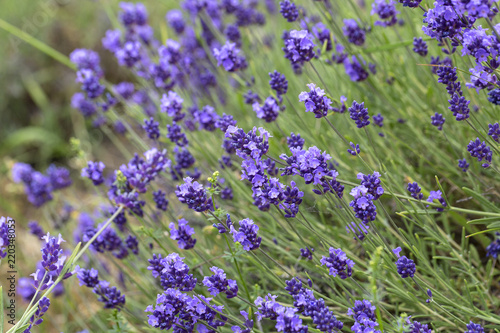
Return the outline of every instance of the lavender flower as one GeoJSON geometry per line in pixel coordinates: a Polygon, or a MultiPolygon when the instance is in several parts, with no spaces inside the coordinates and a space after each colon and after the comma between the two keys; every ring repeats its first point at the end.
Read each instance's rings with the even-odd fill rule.
{"type": "Polygon", "coordinates": [[[480,324],[476,324],[471,321],[470,322],[470,323],[466,325],[467,329],[468,330],[463,333],[484,333],[484,329],[480,324]]]}
{"type": "Polygon", "coordinates": [[[418,7],[421,1],[422,0],[398,0],[399,2],[400,3],[404,5],[402,6],[413,8],[418,7]]]}
{"type": "Polygon", "coordinates": [[[310,90],[309,92],[301,92],[299,95],[299,101],[304,102],[306,108],[306,112],[313,112],[316,118],[321,118],[327,116],[328,112],[332,107],[330,106],[332,102],[329,98],[325,96],[325,92],[314,84],[315,83],[306,84],[310,90]]]}
{"type": "Polygon", "coordinates": [[[46,242],[41,250],[42,254],[42,265],[45,270],[49,272],[56,271],[54,272],[60,273],[62,270],[66,256],[63,256],[63,250],[60,245],[64,241],[59,233],[59,238],[51,237],[49,232],[47,235],[43,238],[46,242]]]}
{"type": "Polygon", "coordinates": [[[417,182],[412,182],[414,183],[408,183],[407,188],[407,189],[412,197],[418,200],[422,200],[423,198],[423,194],[421,193],[421,189],[418,185],[417,182]]]}
{"type": "Polygon", "coordinates": [[[353,19],[344,19],[344,25],[342,29],[344,34],[347,38],[349,42],[359,46],[363,45],[365,41],[366,35],[365,31],[361,28],[359,26],[357,22],[353,19]]]}
{"type": "Polygon", "coordinates": [[[161,112],[166,112],[168,116],[172,117],[174,121],[178,121],[184,118],[185,114],[181,112],[182,108],[183,100],[178,94],[173,91],[170,91],[166,94],[164,94],[161,100],[161,112]]]}
{"type": "Polygon", "coordinates": [[[15,234],[13,233],[9,233],[9,227],[7,223],[5,222],[9,220],[9,219],[2,216],[0,218],[0,259],[6,257],[7,253],[6,249],[7,249],[10,244],[10,238],[15,238],[15,234]]]}
{"type": "Polygon", "coordinates": [[[361,173],[358,173],[357,178],[357,179],[361,180],[361,185],[368,189],[368,193],[373,196],[373,200],[377,200],[384,192],[384,190],[380,184],[381,184],[380,177],[380,173],[379,173],[375,171],[372,175],[365,175],[361,173]]]}
{"type": "Polygon", "coordinates": [[[495,235],[495,239],[486,247],[487,255],[488,256],[490,256],[496,259],[500,253],[500,233],[496,231],[495,235]]]}
{"type": "Polygon", "coordinates": [[[262,106],[257,101],[252,105],[253,109],[256,113],[257,117],[266,121],[267,122],[272,122],[276,120],[279,114],[280,108],[279,104],[274,97],[270,96],[266,98],[262,106]]]}
{"type": "Polygon", "coordinates": [[[434,116],[431,116],[431,120],[432,120],[431,124],[436,127],[439,129],[437,130],[442,130],[445,119],[442,114],[440,114],[436,112],[434,116]]]}
{"type": "Polygon", "coordinates": [[[165,258],[163,258],[159,255],[154,254],[152,259],[148,260],[150,264],[147,269],[152,271],[152,274],[154,278],[160,277],[161,286],[166,290],[169,288],[177,288],[182,291],[190,291],[194,289],[196,285],[196,278],[194,278],[192,274],[189,274],[190,267],[183,262],[183,258],[176,253],[171,253],[165,258]]]}
{"type": "Polygon", "coordinates": [[[295,64],[301,66],[306,62],[310,61],[315,55],[314,50],[315,45],[312,40],[312,37],[307,30],[292,30],[289,34],[289,38],[285,40],[285,48],[282,49],[285,53],[285,58],[289,59],[293,66],[295,64]]]}
{"type": "Polygon", "coordinates": [[[329,270],[329,274],[335,277],[338,275],[342,279],[346,279],[352,275],[352,269],[355,263],[347,257],[347,255],[340,249],[335,249],[332,247],[330,247],[329,252],[329,256],[327,257],[323,256],[320,261],[321,265],[325,265],[329,270]]]}
{"type": "Polygon", "coordinates": [[[253,220],[247,218],[239,221],[240,226],[239,230],[236,230],[233,224],[230,228],[230,232],[233,236],[234,242],[240,243],[245,251],[251,251],[259,248],[262,238],[257,236],[257,231],[258,233],[259,227],[254,224],[253,220]]]}
{"type": "Polygon", "coordinates": [[[207,210],[212,210],[213,206],[212,199],[208,197],[206,192],[203,186],[196,181],[193,182],[193,178],[187,177],[183,179],[185,183],[179,186],[177,186],[177,190],[175,192],[180,202],[187,204],[189,208],[194,210],[198,212],[203,212],[207,210]]]}
{"type": "Polygon", "coordinates": [[[488,124],[489,129],[488,131],[488,135],[492,137],[492,139],[499,143],[500,143],[500,125],[498,122],[493,124],[488,124]]]}
{"type": "Polygon", "coordinates": [[[228,115],[224,113],[222,116],[217,119],[215,123],[215,127],[219,129],[223,132],[225,133],[227,130],[229,126],[236,126],[237,122],[233,117],[232,115],[228,115]]]}
{"type": "Polygon", "coordinates": [[[384,117],[379,113],[378,115],[373,116],[373,118],[374,124],[380,127],[384,127],[383,126],[384,117]]]}
{"type": "Polygon", "coordinates": [[[305,248],[301,248],[300,250],[301,254],[302,257],[308,260],[312,260],[312,252],[314,252],[314,248],[310,248],[306,246],[305,248]]]}
{"type": "Polygon", "coordinates": [[[397,22],[397,14],[399,14],[395,7],[395,2],[391,0],[387,1],[388,0],[376,0],[372,5],[371,15],[377,14],[379,16],[380,20],[375,21],[375,25],[385,27],[394,26],[397,22]]]}
{"type": "Polygon", "coordinates": [[[370,117],[368,114],[368,109],[364,107],[364,102],[360,103],[353,101],[353,103],[351,107],[349,107],[350,118],[355,121],[356,124],[358,128],[362,128],[369,125],[370,123],[369,119],[370,117]]]}
{"type": "Polygon", "coordinates": [[[169,224],[170,231],[170,238],[177,241],[177,243],[180,249],[188,250],[194,247],[196,243],[196,239],[192,238],[192,236],[195,233],[193,228],[189,226],[188,221],[182,218],[178,222],[178,229],[176,229],[174,221],[169,224]]]}
{"type": "Polygon", "coordinates": [[[280,12],[285,19],[289,22],[293,22],[296,21],[299,15],[299,12],[294,3],[289,1],[290,0],[283,0],[285,1],[280,1],[280,12]]]}
{"type": "Polygon", "coordinates": [[[242,129],[235,126],[229,126],[225,133],[225,137],[229,139],[230,146],[235,149],[238,156],[244,159],[248,157],[255,159],[259,158],[266,154],[269,148],[268,138],[271,137],[269,133],[261,127],[259,129],[259,135],[256,134],[257,128],[255,127],[246,134],[242,129]]]}
{"type": "Polygon", "coordinates": [[[287,137],[287,144],[290,149],[293,148],[302,150],[305,140],[302,138],[301,138],[300,134],[296,134],[296,135],[292,132],[291,132],[289,137],[287,137]]]}
{"type": "Polygon", "coordinates": [[[47,311],[50,305],[50,300],[46,297],[42,297],[39,301],[35,313],[30,317],[29,326],[25,329],[24,333],[30,333],[32,328],[41,324],[43,321],[42,317],[47,311]]]}
{"type": "Polygon", "coordinates": [[[153,199],[155,203],[157,208],[161,210],[166,211],[169,203],[169,200],[165,198],[166,193],[160,190],[153,192],[153,199]]]}
{"type": "Polygon", "coordinates": [[[101,281],[94,287],[93,292],[99,296],[97,301],[104,303],[104,309],[115,309],[119,311],[124,307],[125,303],[125,296],[120,293],[122,292],[115,287],[110,287],[110,283],[106,281],[101,281]]]}
{"type": "Polygon", "coordinates": [[[52,189],[52,190],[56,190],[64,188],[70,186],[72,183],[72,179],[71,181],[69,170],[63,167],[57,167],[53,164],[49,166],[49,167],[46,171],[48,177],[49,177],[52,189]]]}
{"type": "Polygon", "coordinates": [[[458,162],[458,166],[463,172],[467,172],[467,171],[469,167],[469,162],[468,164],[465,158],[463,159],[459,159],[458,162]]]}
{"type": "Polygon", "coordinates": [[[393,252],[397,257],[398,258],[396,262],[397,269],[398,273],[402,278],[413,277],[416,271],[416,267],[414,261],[410,259],[409,259],[405,256],[400,256],[400,252],[402,251],[401,247],[397,247],[397,248],[393,250],[393,252]]]}
{"type": "Polygon", "coordinates": [[[270,79],[269,83],[272,89],[275,90],[278,96],[286,94],[288,87],[288,81],[285,76],[285,75],[280,73],[275,70],[275,71],[271,73],[272,72],[269,73],[270,79]]]}
{"type": "Polygon", "coordinates": [[[486,145],[485,142],[481,142],[479,138],[476,138],[476,140],[471,140],[467,147],[468,152],[470,153],[471,157],[475,157],[480,162],[484,160],[486,161],[482,164],[483,169],[484,168],[488,168],[490,165],[492,161],[492,152],[489,146],[486,145]]]}
{"type": "Polygon", "coordinates": [[[359,82],[366,80],[368,78],[369,74],[365,69],[362,63],[366,64],[365,63],[361,56],[356,56],[354,55],[350,57],[346,56],[342,62],[344,66],[346,74],[349,76],[352,81],[359,82]]]}
{"type": "Polygon", "coordinates": [[[176,32],[179,35],[183,33],[186,25],[182,16],[182,12],[180,10],[174,9],[169,11],[166,15],[166,20],[169,24],[176,32]]]}
{"type": "Polygon", "coordinates": [[[174,121],[171,126],[167,124],[167,138],[178,146],[182,147],[187,146],[189,142],[184,132],[182,132],[182,128],[174,121]]]}
{"type": "Polygon", "coordinates": [[[428,326],[427,324],[421,324],[421,323],[417,321],[412,321],[408,328],[409,330],[410,331],[405,331],[405,333],[432,333],[432,331],[428,326]]]}
{"type": "Polygon", "coordinates": [[[413,42],[413,51],[423,57],[424,57],[427,55],[428,51],[426,42],[421,38],[414,37],[413,42]]]}
{"type": "Polygon", "coordinates": [[[236,281],[230,279],[226,279],[226,275],[224,271],[217,267],[214,266],[209,269],[214,274],[211,276],[205,276],[203,280],[203,284],[207,287],[211,295],[215,297],[220,293],[225,293],[227,298],[232,298],[237,296],[238,291],[238,287],[236,281]]]}
{"type": "Polygon", "coordinates": [[[247,67],[246,59],[243,56],[239,55],[240,51],[235,45],[237,44],[226,41],[225,45],[219,49],[215,48],[213,50],[214,56],[217,61],[217,65],[220,66],[222,65],[226,71],[230,72],[234,72],[247,67]]]}
{"type": "Polygon", "coordinates": [[[78,269],[77,270],[77,276],[80,282],[79,283],[80,286],[85,285],[86,287],[93,288],[99,283],[98,272],[96,269],[92,268],[90,270],[80,269],[82,268],[78,269]]]}
{"type": "Polygon", "coordinates": [[[360,149],[359,144],[354,145],[351,141],[350,144],[351,149],[348,149],[347,152],[353,156],[360,154],[360,149]]]}
{"type": "Polygon", "coordinates": [[[40,239],[45,235],[45,233],[42,228],[38,223],[37,221],[30,221],[28,224],[28,228],[30,229],[30,233],[36,236],[40,239]]]}
{"type": "Polygon", "coordinates": [[[118,61],[119,65],[128,67],[130,68],[137,64],[141,59],[141,44],[136,41],[129,41],[124,43],[123,47],[119,49],[114,53],[118,61]]]}
{"type": "Polygon", "coordinates": [[[102,174],[105,167],[104,163],[102,162],[96,162],[90,161],[88,162],[88,166],[87,168],[83,168],[81,172],[81,176],[84,177],[88,178],[92,180],[93,184],[97,186],[104,182],[103,174],[102,174]]]}
{"type": "Polygon", "coordinates": [[[373,328],[379,325],[376,320],[375,313],[376,307],[372,305],[370,301],[366,300],[360,301],[356,300],[353,307],[348,309],[347,315],[352,316],[355,321],[354,325],[351,328],[352,331],[356,333],[362,333],[366,332],[381,333],[373,328]]]}
{"type": "Polygon", "coordinates": [[[375,220],[377,212],[376,211],[376,207],[373,202],[374,198],[373,195],[369,194],[369,189],[362,185],[352,189],[350,193],[354,198],[349,205],[352,207],[356,217],[360,219],[366,224],[367,224],[371,221],[375,220]]]}
{"type": "Polygon", "coordinates": [[[155,140],[159,138],[160,134],[159,127],[159,123],[155,121],[153,117],[150,117],[150,119],[144,119],[144,125],[142,126],[145,131],[150,139],[155,140]]]}

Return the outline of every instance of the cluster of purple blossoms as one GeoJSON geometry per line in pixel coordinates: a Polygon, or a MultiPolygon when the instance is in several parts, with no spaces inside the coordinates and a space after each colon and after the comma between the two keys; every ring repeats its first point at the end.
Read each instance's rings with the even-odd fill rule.
{"type": "Polygon", "coordinates": [[[373,203],[374,199],[373,195],[369,193],[369,189],[362,185],[356,187],[352,189],[350,193],[354,198],[349,205],[352,207],[355,214],[355,217],[363,221],[363,223],[367,224],[371,221],[375,220],[377,213],[375,204],[373,203]]]}
{"type": "Polygon", "coordinates": [[[467,329],[468,330],[463,333],[484,333],[484,329],[480,324],[476,324],[471,321],[470,322],[470,323],[466,325],[467,329]]]}
{"type": "Polygon", "coordinates": [[[207,287],[210,294],[214,297],[221,293],[225,293],[227,298],[231,298],[236,297],[238,292],[238,288],[237,284],[235,280],[227,279],[226,274],[223,270],[214,266],[209,269],[214,274],[210,276],[205,276],[203,280],[203,285],[207,287]]]}
{"type": "Polygon", "coordinates": [[[25,333],[31,333],[31,329],[35,326],[36,326],[40,325],[43,321],[43,316],[47,311],[50,305],[50,301],[51,300],[46,297],[42,297],[38,302],[37,308],[33,315],[30,318],[28,327],[22,332],[25,333]]]}
{"type": "Polygon", "coordinates": [[[291,2],[288,0],[283,0],[285,1],[280,1],[279,6],[280,4],[280,12],[285,19],[289,22],[293,22],[297,20],[299,16],[299,12],[296,6],[293,2],[291,2]]]}
{"type": "Polygon", "coordinates": [[[45,174],[35,170],[30,165],[23,163],[15,163],[12,169],[12,177],[14,182],[18,183],[22,182],[24,185],[24,190],[27,196],[28,201],[38,208],[53,198],[52,193],[54,191],[62,189],[71,185],[72,181],[68,170],[62,167],[57,167],[53,165],[49,166],[45,174]]]}
{"type": "Polygon", "coordinates": [[[408,325],[408,327],[409,331],[405,331],[405,333],[432,333],[432,331],[428,326],[427,324],[421,324],[420,322],[416,321],[411,322],[408,318],[409,327],[408,325]]]}
{"type": "MultiPolygon", "coordinates": [[[[129,253],[128,244],[121,239],[118,235],[114,229],[108,226],[107,228],[103,230],[91,244],[90,247],[94,251],[102,253],[108,252],[112,252],[116,258],[121,259],[128,257],[129,253]]],[[[100,224],[95,228],[91,227],[87,229],[83,232],[82,239],[83,242],[89,242],[102,228],[104,224],[100,224]]]]}
{"type": "Polygon", "coordinates": [[[500,89],[493,89],[488,92],[488,98],[487,98],[489,102],[496,105],[500,105],[500,89]]]}
{"type": "Polygon", "coordinates": [[[196,243],[196,239],[191,236],[195,234],[194,228],[190,227],[187,220],[181,218],[178,222],[178,229],[176,229],[175,223],[171,222],[169,225],[170,231],[170,238],[177,241],[177,243],[180,249],[188,250],[194,247],[196,243]]]}
{"type": "Polygon", "coordinates": [[[298,309],[291,307],[286,307],[281,305],[274,300],[278,297],[270,294],[264,298],[258,296],[254,303],[258,308],[256,314],[259,321],[263,318],[267,318],[276,322],[275,328],[280,332],[291,333],[295,332],[300,333],[308,333],[308,327],[302,324],[302,320],[297,313],[298,309]]]}
{"type": "Polygon", "coordinates": [[[143,128],[146,132],[149,138],[153,140],[157,140],[160,137],[159,124],[157,121],[155,121],[153,117],[150,117],[150,119],[144,119],[144,123],[143,128]]]}
{"type": "Polygon", "coordinates": [[[88,270],[77,268],[76,272],[78,278],[80,282],[80,286],[84,285],[89,288],[93,288],[94,293],[99,296],[97,301],[104,303],[104,309],[115,309],[119,311],[124,307],[126,299],[124,295],[122,295],[120,290],[113,286],[111,287],[109,282],[99,279],[98,272],[96,269],[92,268],[88,270]]]}
{"type": "Polygon", "coordinates": [[[380,173],[379,173],[375,171],[372,175],[365,175],[361,173],[357,173],[357,179],[361,180],[361,185],[368,189],[368,194],[370,194],[373,196],[373,200],[377,200],[384,192],[384,190],[381,185],[380,187],[381,182],[379,178],[380,178],[380,173]]]}
{"type": "MultiPolygon", "coordinates": [[[[37,236],[40,240],[45,234],[45,233],[43,229],[38,223],[37,221],[31,221],[28,223],[28,227],[29,229],[31,234],[37,236]]],[[[1,232],[0,230],[0,235],[3,235],[2,230],[1,232]]],[[[2,246],[3,245],[0,245],[0,249],[2,246]]],[[[1,258],[1,253],[0,256],[1,258]]],[[[1,221],[1,217],[0,219],[1,221]]],[[[1,226],[0,229],[1,230],[1,226]]],[[[1,244],[1,240],[0,242],[1,244]]]]}
{"type": "Polygon", "coordinates": [[[324,90],[317,87],[314,83],[306,84],[310,90],[309,92],[301,92],[299,95],[299,101],[304,102],[306,108],[306,112],[313,112],[316,118],[327,117],[328,111],[332,109],[331,105],[332,101],[326,96],[324,90]]]}
{"type": "Polygon", "coordinates": [[[245,319],[244,324],[244,328],[242,328],[238,326],[232,326],[231,328],[234,333],[251,333],[254,323],[255,322],[251,319],[249,319],[249,314],[245,311],[240,311],[240,313],[244,318],[245,319]]]}
{"type": "Polygon", "coordinates": [[[330,247],[329,252],[329,256],[327,257],[323,256],[320,261],[321,265],[325,265],[329,270],[329,274],[335,277],[338,275],[341,279],[345,279],[352,276],[352,269],[355,263],[347,257],[347,255],[340,249],[335,249],[332,247],[330,247]]]}
{"type": "MultiPolygon", "coordinates": [[[[448,206],[445,200],[442,196],[442,195],[441,191],[437,190],[439,191],[431,191],[429,192],[429,196],[427,199],[428,202],[433,202],[434,199],[438,200],[440,204],[444,207],[448,206]]],[[[437,210],[436,211],[440,212],[444,211],[444,208],[439,207],[435,209],[437,210]]]]}
{"type": "Polygon", "coordinates": [[[173,327],[173,332],[194,332],[215,333],[217,328],[225,325],[227,318],[221,315],[218,320],[218,313],[222,312],[224,306],[218,306],[210,303],[211,298],[206,298],[202,295],[192,296],[173,288],[168,288],[161,294],[157,294],[156,305],[149,305],[145,310],[148,314],[148,324],[154,328],[162,330],[169,330],[173,327]]]}
{"type": "Polygon", "coordinates": [[[347,315],[352,316],[355,322],[351,329],[355,333],[363,333],[367,332],[374,333],[382,333],[374,328],[380,325],[377,323],[375,313],[376,307],[372,305],[370,301],[366,300],[360,301],[356,300],[353,307],[348,309],[347,315]]]}
{"type": "Polygon", "coordinates": [[[469,164],[465,158],[463,159],[459,159],[458,162],[458,166],[463,172],[467,172],[468,169],[470,165],[469,164]]]}
{"type": "Polygon", "coordinates": [[[153,192],[153,199],[156,205],[157,209],[164,211],[166,211],[168,207],[169,201],[165,196],[166,196],[166,193],[160,190],[153,192]]]}
{"type": "Polygon", "coordinates": [[[239,221],[240,228],[237,231],[232,224],[230,228],[230,232],[233,236],[233,239],[236,244],[236,242],[240,243],[245,251],[251,251],[259,248],[262,238],[257,235],[259,228],[256,224],[254,224],[253,220],[247,218],[239,221]]]}
{"type": "Polygon", "coordinates": [[[182,111],[183,104],[183,100],[175,91],[170,91],[166,94],[164,94],[161,100],[161,112],[166,112],[168,116],[172,117],[174,121],[179,121],[183,119],[185,115],[182,111]]]}
{"type": "Polygon", "coordinates": [[[366,63],[361,56],[352,55],[351,57],[346,56],[342,62],[344,66],[346,74],[350,77],[351,80],[355,82],[359,82],[363,81],[367,79],[369,75],[368,71],[364,68],[366,67],[366,63]]]}
{"type": "Polygon", "coordinates": [[[176,33],[181,34],[183,33],[186,25],[182,15],[181,11],[176,9],[172,9],[174,10],[171,10],[167,13],[165,18],[166,20],[169,24],[176,32],[176,33]]]}
{"type": "Polygon", "coordinates": [[[438,82],[445,84],[448,93],[451,99],[448,100],[450,105],[448,110],[452,111],[457,121],[462,121],[468,119],[470,110],[468,106],[470,103],[470,101],[465,99],[462,92],[461,84],[458,80],[456,73],[456,68],[443,67],[439,67],[436,72],[439,77],[438,82]]]}
{"type": "Polygon", "coordinates": [[[489,129],[488,131],[488,135],[494,140],[499,143],[500,143],[500,125],[498,122],[493,124],[488,124],[489,129]]]}
{"type": "Polygon", "coordinates": [[[280,96],[286,94],[286,93],[288,89],[288,81],[285,76],[285,75],[280,73],[275,70],[273,73],[269,72],[270,79],[269,83],[272,89],[276,91],[277,95],[280,96]]]}
{"type": "MultiPolygon", "coordinates": [[[[332,311],[329,310],[323,299],[316,299],[312,290],[305,288],[302,283],[298,278],[295,278],[286,282],[287,286],[285,288],[294,299],[294,307],[305,316],[310,317],[316,326],[316,329],[322,332],[339,332],[343,327],[343,323],[336,318],[332,311]]],[[[313,286],[312,285],[309,279],[309,287],[313,286]]]]}
{"type": "Polygon", "coordinates": [[[314,252],[314,248],[310,248],[306,246],[305,248],[301,248],[300,250],[301,254],[302,257],[308,260],[312,260],[312,253],[314,252]]]}
{"type": "Polygon", "coordinates": [[[423,195],[421,192],[421,188],[416,181],[412,183],[408,183],[407,188],[407,189],[412,197],[418,200],[422,200],[423,199],[423,195]]]}
{"type": "Polygon", "coordinates": [[[364,29],[362,29],[354,19],[344,19],[344,25],[342,29],[344,34],[347,38],[350,43],[360,46],[364,44],[366,36],[366,33],[364,29]]]}
{"type": "Polygon", "coordinates": [[[229,145],[235,150],[237,155],[243,159],[250,158],[257,159],[266,154],[269,148],[268,138],[272,136],[263,128],[259,128],[259,135],[256,134],[257,128],[255,127],[247,133],[242,129],[235,126],[229,126],[225,132],[225,136],[229,141],[229,145]]]}
{"type": "Polygon", "coordinates": [[[414,37],[413,42],[413,51],[423,57],[424,57],[427,55],[428,51],[427,45],[425,41],[421,38],[414,37]]]}
{"type": "Polygon", "coordinates": [[[300,69],[305,63],[310,61],[315,55],[314,49],[315,45],[313,41],[313,36],[306,30],[291,30],[285,40],[285,47],[282,49],[285,53],[285,58],[289,60],[296,71],[300,69]]]}
{"type": "Polygon", "coordinates": [[[104,163],[102,162],[97,162],[89,161],[87,167],[82,169],[81,174],[82,177],[88,178],[92,181],[95,186],[102,184],[104,182],[103,171],[105,167],[104,163]]]}
{"type": "Polygon", "coordinates": [[[320,195],[327,192],[335,192],[338,197],[342,199],[344,187],[336,179],[338,172],[330,165],[328,161],[331,160],[331,156],[325,152],[321,152],[317,147],[311,147],[307,150],[295,148],[291,148],[292,155],[288,156],[285,154],[280,155],[280,158],[286,162],[287,166],[279,170],[283,171],[281,176],[290,175],[298,175],[304,178],[306,184],[322,185],[323,192],[317,189],[313,189],[313,193],[320,195]]]}
{"type": "Polygon", "coordinates": [[[347,149],[347,152],[353,156],[359,155],[361,151],[359,145],[360,144],[355,144],[351,142],[350,143],[350,149],[347,149]]]}
{"type": "Polygon", "coordinates": [[[300,134],[295,134],[292,132],[291,132],[289,137],[287,137],[287,144],[289,148],[302,149],[305,142],[306,141],[302,138],[301,138],[300,134]]]}
{"type": "Polygon", "coordinates": [[[241,47],[241,34],[239,29],[237,25],[233,24],[227,24],[225,31],[224,29],[224,34],[230,42],[231,42],[235,43],[237,47],[241,47]]]}
{"type": "Polygon", "coordinates": [[[396,24],[398,20],[397,19],[397,14],[399,14],[395,7],[395,2],[392,0],[376,0],[372,5],[371,15],[377,14],[379,16],[380,20],[375,21],[375,25],[386,27],[392,26],[396,24]]]}
{"type": "Polygon", "coordinates": [[[287,218],[295,217],[299,211],[299,207],[302,202],[302,198],[304,194],[296,185],[295,181],[291,181],[289,186],[286,187],[283,191],[283,200],[278,207],[284,211],[284,216],[287,218]]]}
{"type": "Polygon", "coordinates": [[[153,258],[148,260],[150,265],[147,269],[151,271],[154,278],[160,277],[160,282],[163,289],[166,290],[170,288],[175,288],[184,291],[192,291],[196,285],[197,279],[193,277],[193,274],[189,274],[190,267],[184,263],[183,258],[176,253],[172,253],[163,259],[161,255],[153,254],[153,258]]]}
{"type": "Polygon", "coordinates": [[[350,118],[355,121],[356,125],[358,128],[362,128],[369,125],[370,123],[368,111],[368,109],[364,107],[364,102],[360,103],[353,101],[353,102],[352,106],[348,108],[348,110],[350,114],[350,118]]]}
{"type": "Polygon", "coordinates": [[[398,0],[399,2],[399,3],[403,4],[404,7],[415,8],[419,6],[421,1],[422,0],[398,0]]]}
{"type": "Polygon", "coordinates": [[[268,96],[262,105],[257,102],[253,103],[252,108],[256,112],[257,118],[263,119],[266,122],[272,122],[276,120],[278,116],[281,109],[280,104],[273,96],[268,96]]]}
{"type": "Polygon", "coordinates": [[[431,124],[436,127],[439,129],[437,130],[442,130],[443,128],[443,124],[445,123],[445,119],[442,114],[440,114],[436,112],[434,116],[431,116],[431,124]]]}
{"type": "Polygon", "coordinates": [[[401,247],[397,247],[397,248],[393,250],[393,252],[397,257],[398,258],[396,262],[397,269],[398,273],[402,278],[413,277],[416,271],[416,267],[414,261],[410,259],[409,259],[405,256],[400,256],[400,252],[402,251],[401,247]]]}
{"type": "Polygon", "coordinates": [[[182,147],[187,146],[189,142],[186,136],[186,135],[182,130],[181,126],[179,125],[174,121],[171,125],[167,124],[167,133],[166,137],[172,142],[176,144],[177,146],[182,147]]]}
{"type": "Polygon", "coordinates": [[[2,216],[0,218],[0,259],[6,257],[7,253],[6,249],[7,249],[10,244],[10,238],[15,238],[15,234],[13,233],[9,233],[9,227],[7,223],[7,221],[11,219],[10,218],[6,218],[2,216]],[[13,236],[8,236],[11,235],[13,236]]]}
{"type": "Polygon", "coordinates": [[[240,51],[235,45],[237,44],[226,41],[225,45],[219,49],[215,48],[213,50],[214,56],[217,61],[217,65],[220,66],[222,65],[226,71],[231,72],[235,72],[244,69],[248,66],[246,60],[244,56],[239,55],[240,51]]]}
{"type": "Polygon", "coordinates": [[[485,161],[482,165],[483,168],[488,168],[490,165],[492,161],[492,152],[489,146],[486,145],[485,142],[481,142],[479,138],[476,138],[476,140],[471,140],[467,147],[467,151],[470,153],[471,157],[473,157],[477,158],[478,162],[485,161]]]}
{"type": "Polygon", "coordinates": [[[222,116],[217,119],[215,123],[215,127],[219,129],[223,132],[225,133],[227,130],[229,126],[236,126],[237,122],[233,117],[234,116],[230,115],[224,113],[222,116]]]}
{"type": "Polygon", "coordinates": [[[180,202],[188,205],[188,208],[192,209],[198,212],[202,212],[213,209],[213,204],[212,199],[208,196],[204,187],[199,182],[195,181],[190,177],[185,177],[183,185],[177,186],[177,190],[175,192],[180,202]]]}
{"type": "Polygon", "coordinates": [[[495,239],[488,245],[486,249],[487,253],[487,256],[490,256],[496,259],[500,253],[500,233],[496,231],[495,235],[495,239]]]}

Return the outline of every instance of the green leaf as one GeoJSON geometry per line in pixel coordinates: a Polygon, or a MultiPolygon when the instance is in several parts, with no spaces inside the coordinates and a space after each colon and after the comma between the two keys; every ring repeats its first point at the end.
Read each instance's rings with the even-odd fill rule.
{"type": "Polygon", "coordinates": [[[480,194],[466,187],[463,187],[464,192],[469,195],[473,197],[478,201],[485,207],[486,207],[490,210],[496,212],[500,212],[500,208],[496,206],[480,194]]]}

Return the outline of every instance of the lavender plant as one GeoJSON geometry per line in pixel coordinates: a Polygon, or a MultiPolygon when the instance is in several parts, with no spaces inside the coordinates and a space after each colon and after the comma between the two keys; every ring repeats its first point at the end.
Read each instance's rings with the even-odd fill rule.
{"type": "MultiPolygon", "coordinates": [[[[11,164],[11,181],[40,214],[39,221],[24,222],[21,214],[16,234],[39,244],[43,256],[34,262],[27,255],[17,287],[24,300],[24,313],[5,330],[10,333],[35,331],[94,332],[337,332],[494,332],[500,330],[500,280],[499,253],[500,187],[498,106],[500,99],[497,74],[500,63],[500,27],[496,2],[440,1],[433,2],[376,0],[371,3],[320,1],[282,1],[186,0],[170,3],[163,18],[154,4],[124,3],[104,11],[115,26],[102,37],[102,53],[80,47],[67,57],[0,19],[0,26],[74,69],[73,116],[86,124],[76,133],[67,167],[52,165],[43,172],[21,161],[11,164]],[[128,81],[108,82],[111,72],[103,64],[114,60],[128,81]],[[92,138],[88,131],[102,133],[103,142],[92,138]],[[89,305],[85,312],[77,307],[82,300],[89,305]]],[[[3,259],[11,242],[6,218],[0,220],[0,255],[3,259]]]]}

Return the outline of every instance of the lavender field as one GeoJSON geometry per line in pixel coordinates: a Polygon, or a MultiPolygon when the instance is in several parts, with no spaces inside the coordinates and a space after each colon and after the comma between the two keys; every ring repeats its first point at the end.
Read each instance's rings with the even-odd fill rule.
{"type": "Polygon", "coordinates": [[[104,332],[247,333],[288,332],[421,333],[500,333],[500,80],[500,18],[497,1],[488,0],[202,0],[123,2],[108,0],[58,3],[62,9],[52,9],[51,19],[61,23],[63,43],[16,21],[16,15],[28,16],[29,7],[6,7],[5,16],[0,15],[0,38],[5,37],[4,84],[0,144],[0,305],[0,332],[53,332],[76,333],[104,332]],[[28,97],[16,90],[20,83],[28,97]]]}

